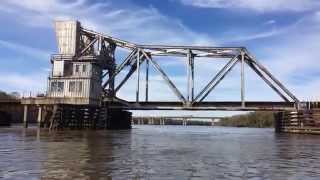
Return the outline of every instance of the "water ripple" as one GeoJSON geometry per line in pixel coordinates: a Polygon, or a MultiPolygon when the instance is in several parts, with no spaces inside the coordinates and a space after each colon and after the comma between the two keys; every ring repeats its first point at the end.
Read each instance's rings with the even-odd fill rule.
{"type": "Polygon", "coordinates": [[[115,179],[317,179],[320,175],[320,138],[316,136],[288,134],[274,134],[272,129],[235,128],[163,126],[135,126],[133,130],[123,131],[73,131],[55,132],[39,131],[35,128],[24,129],[19,127],[0,129],[0,178],[7,179],[115,179]]]}

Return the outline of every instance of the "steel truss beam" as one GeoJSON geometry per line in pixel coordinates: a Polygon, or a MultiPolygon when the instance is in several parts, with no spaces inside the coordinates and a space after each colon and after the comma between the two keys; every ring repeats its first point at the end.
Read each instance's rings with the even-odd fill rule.
{"type": "Polygon", "coordinates": [[[247,63],[251,69],[253,69],[256,73],[257,74],[265,81],[265,83],[269,85],[269,87],[273,89],[284,101],[289,102],[290,102],[288,98],[275,86],[273,85],[271,81],[268,80],[256,66],[252,61],[248,62],[247,63]]]}
{"type": "Polygon", "coordinates": [[[160,73],[162,77],[171,89],[175,94],[184,104],[186,103],[186,99],[185,98],[182,94],[177,88],[174,84],[169,78],[166,73],[162,70],[159,64],[147,55],[147,53],[143,50],[141,50],[141,51],[145,57],[149,60],[155,69],[160,73]]]}
{"type": "Polygon", "coordinates": [[[189,50],[188,57],[188,95],[187,97],[188,105],[190,105],[194,98],[194,56],[191,50],[189,50]]]}
{"type": "Polygon", "coordinates": [[[280,87],[281,90],[285,92],[285,94],[289,96],[292,100],[298,104],[299,102],[298,98],[296,98],[296,96],[291,93],[284,85],[269,72],[262,64],[258,62],[254,56],[250,55],[250,54],[247,50],[246,54],[258,68],[268,76],[276,85],[280,87]]]}
{"type": "Polygon", "coordinates": [[[197,102],[198,99],[200,103],[201,102],[208,96],[208,95],[221,81],[227,74],[227,73],[231,71],[231,70],[235,65],[238,60],[238,56],[240,55],[236,55],[219,71],[216,75],[200,92],[192,102],[193,103],[197,102]]]}
{"type": "MultiPolygon", "coordinates": [[[[240,94],[241,101],[240,102],[239,108],[246,108],[250,103],[245,101],[245,66],[247,65],[273,90],[287,103],[295,103],[297,108],[299,104],[299,100],[278,80],[260,63],[249,53],[245,47],[221,47],[199,46],[175,46],[153,45],[142,45],[136,44],[106,35],[82,28],[81,29],[81,34],[87,36],[87,40],[91,40],[79,51],[81,56],[90,52],[92,48],[98,47],[98,51],[103,52],[114,59],[115,47],[123,48],[129,51],[130,53],[121,64],[112,70],[109,70],[102,75],[103,78],[108,76],[108,79],[102,84],[102,88],[105,89],[111,87],[115,93],[113,95],[116,99],[116,93],[136,71],[137,82],[136,87],[136,104],[140,104],[140,77],[141,65],[146,61],[145,80],[145,103],[153,103],[149,101],[149,67],[150,63],[160,74],[166,83],[178,98],[183,108],[191,108],[196,107],[204,101],[205,99],[228,74],[232,70],[235,65],[239,63],[241,67],[240,78],[241,85],[240,94]],[[160,66],[153,58],[156,56],[170,56],[185,57],[187,60],[187,93],[185,98],[183,95],[160,66]],[[202,58],[201,57],[226,59],[226,58],[230,59],[227,63],[210,81],[195,97],[194,94],[194,67],[195,59],[202,58]],[[115,88],[112,85],[118,75],[128,66],[131,67],[123,79],[119,82],[115,88]]],[[[213,102],[209,105],[215,105],[213,102]]]]}
{"type": "Polygon", "coordinates": [[[215,110],[222,111],[220,110],[227,111],[274,111],[295,110],[296,108],[294,102],[268,102],[262,101],[264,102],[258,101],[259,102],[251,101],[247,101],[245,107],[241,107],[242,101],[232,101],[222,102],[218,101],[210,102],[199,102],[190,107],[189,106],[185,106],[180,102],[163,102],[153,101],[151,102],[138,102],[140,103],[132,102],[127,102],[127,105],[124,106],[119,104],[112,104],[108,107],[116,109],[143,110],[182,110],[199,111],[203,110],[206,111],[211,110],[209,111],[215,110]]]}
{"type": "Polygon", "coordinates": [[[137,50],[135,48],[126,58],[116,69],[114,74],[112,75],[114,76],[109,77],[109,78],[102,86],[104,90],[107,86],[108,86],[111,81],[115,79],[115,78],[126,66],[130,65],[130,63],[137,50]]]}

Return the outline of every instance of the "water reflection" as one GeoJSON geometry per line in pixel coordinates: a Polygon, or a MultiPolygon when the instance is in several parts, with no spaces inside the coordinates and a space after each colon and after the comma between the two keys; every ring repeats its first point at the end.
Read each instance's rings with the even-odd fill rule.
{"type": "Polygon", "coordinates": [[[112,178],[112,171],[123,171],[122,167],[131,167],[127,165],[123,165],[123,161],[119,160],[121,156],[127,156],[128,151],[131,143],[131,135],[130,131],[87,131],[83,132],[79,131],[71,131],[66,134],[65,132],[57,132],[53,134],[44,134],[45,139],[40,139],[46,142],[46,150],[48,154],[47,161],[43,163],[43,172],[40,176],[44,179],[49,179],[54,178],[61,179],[97,179],[100,177],[107,177],[112,178]],[[117,153],[113,154],[114,148],[117,153]],[[122,152],[122,150],[126,150],[126,152],[122,152]]]}
{"type": "Polygon", "coordinates": [[[273,133],[273,129],[228,128],[165,126],[135,126],[133,130],[125,131],[74,131],[54,132],[40,131],[36,128],[25,129],[21,128],[8,128],[0,129],[0,178],[9,179],[92,179],[217,179],[315,179],[319,176],[320,163],[318,163],[320,158],[319,136],[284,134],[278,135],[273,133]]]}

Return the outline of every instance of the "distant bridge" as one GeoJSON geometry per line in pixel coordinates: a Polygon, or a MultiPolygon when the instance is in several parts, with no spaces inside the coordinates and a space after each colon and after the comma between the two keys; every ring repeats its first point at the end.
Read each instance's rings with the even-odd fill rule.
{"type": "Polygon", "coordinates": [[[207,126],[208,125],[212,126],[216,125],[214,124],[221,120],[222,117],[218,117],[202,116],[185,116],[181,115],[183,116],[133,116],[132,119],[132,124],[136,124],[141,125],[141,124],[158,125],[165,125],[168,123],[165,121],[172,121],[176,122],[173,124],[178,125],[175,123],[179,122],[184,126],[188,125],[188,122],[190,122],[193,120],[195,121],[193,122],[203,123],[205,122],[207,126]],[[208,121],[204,121],[206,120],[210,120],[208,121]]]}
{"type": "Polygon", "coordinates": [[[179,116],[134,116],[131,118],[145,118],[150,119],[154,118],[158,118],[162,119],[160,118],[171,119],[206,119],[210,120],[217,119],[221,119],[222,117],[205,116],[200,116],[186,115],[183,115],[179,116]]]}

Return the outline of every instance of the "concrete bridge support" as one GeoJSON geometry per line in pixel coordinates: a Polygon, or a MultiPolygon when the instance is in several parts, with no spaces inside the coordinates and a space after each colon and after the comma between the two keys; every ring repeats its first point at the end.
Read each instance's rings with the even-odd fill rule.
{"type": "Polygon", "coordinates": [[[284,132],[289,133],[301,133],[316,134],[320,134],[320,111],[318,110],[302,110],[298,111],[286,111],[275,113],[274,120],[275,118],[275,132],[280,133],[284,132]]]}
{"type": "MultiPolygon", "coordinates": [[[[49,128],[50,130],[71,129],[131,129],[131,113],[127,111],[121,110],[112,110],[105,107],[92,106],[82,105],[61,105],[56,104],[54,105],[42,105],[37,107],[37,116],[36,116],[39,127],[49,128]]],[[[24,105],[24,123],[26,128],[29,122],[28,117],[29,108],[28,105],[24,105]]]]}
{"type": "Polygon", "coordinates": [[[149,118],[148,121],[149,126],[150,125],[154,125],[154,119],[153,118],[149,118]]]}
{"type": "Polygon", "coordinates": [[[165,119],[164,118],[160,118],[160,125],[165,125],[165,119]]]}
{"type": "Polygon", "coordinates": [[[187,126],[187,119],[185,118],[184,117],[182,125],[185,126],[187,126]]]}
{"type": "Polygon", "coordinates": [[[108,112],[108,116],[106,120],[107,121],[107,125],[106,129],[131,129],[131,125],[132,113],[128,111],[122,110],[113,110],[109,109],[108,112]]]}
{"type": "Polygon", "coordinates": [[[37,121],[39,127],[41,127],[41,125],[43,117],[43,113],[42,106],[38,106],[38,110],[37,121]]]}
{"type": "Polygon", "coordinates": [[[24,107],[23,119],[24,127],[27,128],[28,128],[28,105],[24,105],[24,107]]]}

